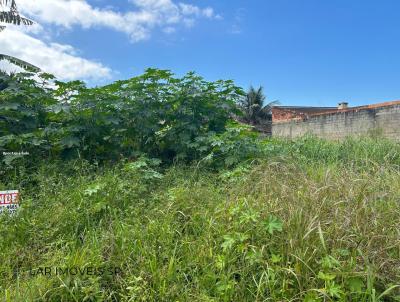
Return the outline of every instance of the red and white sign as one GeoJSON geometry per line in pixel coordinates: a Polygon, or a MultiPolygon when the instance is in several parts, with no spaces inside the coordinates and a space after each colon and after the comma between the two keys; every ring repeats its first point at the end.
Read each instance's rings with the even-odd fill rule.
{"type": "Polygon", "coordinates": [[[8,191],[0,191],[0,213],[7,211],[10,213],[14,213],[17,209],[19,206],[19,191],[17,190],[12,190],[8,191]]]}

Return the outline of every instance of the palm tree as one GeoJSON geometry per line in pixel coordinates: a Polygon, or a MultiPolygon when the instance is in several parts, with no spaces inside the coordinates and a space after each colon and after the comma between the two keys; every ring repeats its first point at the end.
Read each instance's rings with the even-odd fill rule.
{"type": "Polygon", "coordinates": [[[8,11],[4,11],[0,12],[0,22],[4,22],[9,24],[22,25],[20,24],[27,25],[33,25],[34,23],[32,20],[25,18],[21,16],[20,15],[17,8],[15,0],[0,0],[0,5],[3,6],[8,6],[10,3],[10,10],[8,11]]]}
{"type": "MultiPolygon", "coordinates": [[[[33,25],[34,23],[33,21],[27,18],[20,16],[16,4],[15,0],[0,0],[0,6],[10,6],[10,11],[0,11],[0,22],[17,25],[33,25]]],[[[37,72],[41,70],[39,68],[29,63],[15,57],[9,55],[1,54],[0,52],[0,61],[5,60],[24,69],[28,71],[37,72]]],[[[0,32],[4,30],[7,26],[0,26],[0,32]]]]}
{"type": "Polygon", "coordinates": [[[271,103],[263,104],[266,98],[263,92],[263,87],[261,86],[256,90],[252,85],[241,103],[241,108],[244,114],[246,122],[253,124],[259,124],[263,122],[271,120],[271,111],[272,107],[278,103],[277,101],[269,102],[271,103]]]}

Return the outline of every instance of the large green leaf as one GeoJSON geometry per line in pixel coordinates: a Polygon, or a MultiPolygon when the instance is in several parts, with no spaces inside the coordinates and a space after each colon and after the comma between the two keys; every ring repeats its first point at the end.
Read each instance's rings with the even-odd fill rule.
{"type": "Polygon", "coordinates": [[[80,145],[80,141],[79,138],[73,136],[69,136],[61,139],[60,144],[63,146],[70,148],[75,146],[79,146],[80,145]]]}
{"type": "Polygon", "coordinates": [[[271,236],[275,231],[281,232],[282,230],[283,222],[277,217],[273,215],[269,215],[268,219],[265,222],[265,227],[269,234],[270,232],[271,236]]]}
{"type": "Polygon", "coordinates": [[[0,110],[17,110],[19,108],[19,104],[17,103],[3,103],[5,104],[0,104],[0,110]]]}

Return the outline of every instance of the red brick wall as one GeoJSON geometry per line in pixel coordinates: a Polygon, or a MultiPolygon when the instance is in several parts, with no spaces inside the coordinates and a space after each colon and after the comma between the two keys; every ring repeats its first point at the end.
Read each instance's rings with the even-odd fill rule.
{"type": "Polygon", "coordinates": [[[299,112],[295,110],[280,108],[272,108],[272,119],[275,123],[275,121],[280,121],[294,119],[300,119],[306,116],[305,113],[299,112]]]}

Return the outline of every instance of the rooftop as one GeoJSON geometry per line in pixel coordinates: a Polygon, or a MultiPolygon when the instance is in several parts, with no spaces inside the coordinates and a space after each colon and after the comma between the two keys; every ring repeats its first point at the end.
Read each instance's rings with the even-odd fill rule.
{"type": "Polygon", "coordinates": [[[400,100],[392,101],[374,104],[354,107],[341,107],[346,103],[340,103],[338,107],[324,107],[302,106],[276,106],[272,107],[272,117],[273,121],[277,121],[296,120],[318,115],[323,115],[356,111],[372,109],[383,107],[396,105],[400,105],[400,100]]]}

